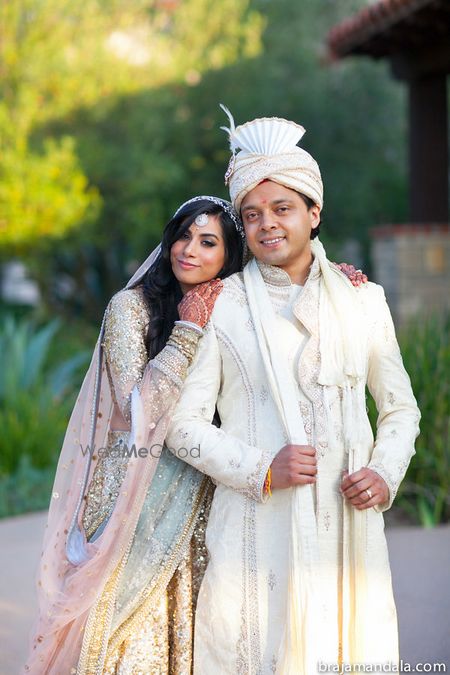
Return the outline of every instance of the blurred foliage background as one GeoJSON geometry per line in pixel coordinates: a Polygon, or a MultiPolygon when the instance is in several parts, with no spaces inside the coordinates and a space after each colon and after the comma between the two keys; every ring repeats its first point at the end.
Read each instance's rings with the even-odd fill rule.
{"type": "MultiPolygon", "coordinates": [[[[323,238],[333,255],[348,235],[361,241],[370,275],[369,228],[380,223],[406,220],[407,211],[406,190],[406,102],[403,87],[392,80],[386,64],[352,59],[331,67],[325,60],[325,38],[328,28],[366,3],[362,0],[276,0],[222,0],[218,3],[198,0],[10,0],[0,5],[0,267],[13,258],[23,261],[40,290],[41,304],[26,312],[8,307],[2,313],[2,359],[16,360],[16,375],[5,375],[1,397],[5,417],[0,470],[0,514],[46,506],[48,490],[37,503],[28,486],[39,484],[39,470],[51,476],[67,416],[83,373],[82,354],[94,346],[96,330],[109,297],[122,286],[138,264],[158,242],[163,226],[179,204],[194,194],[227,194],[223,179],[229,155],[225,136],[218,128],[226,122],[218,102],[226,103],[238,123],[255,116],[275,115],[296,119],[308,129],[302,145],[320,159],[325,186],[323,238]],[[38,344],[43,351],[34,383],[20,380],[20,359],[34,360],[38,344]],[[53,373],[60,367],[65,374],[55,390],[53,373]],[[65,332],[51,321],[56,314],[64,319],[65,332]]],[[[425,476],[416,468],[436,453],[432,432],[423,435],[423,459],[414,461],[410,480],[430,480],[431,502],[436,499],[434,481],[443,481],[442,470],[448,467],[448,406],[443,408],[444,446],[438,472],[425,476]]],[[[422,519],[418,497],[407,494],[417,519],[422,519]]],[[[435,521],[450,518],[446,500],[435,521]]],[[[438,355],[448,369],[448,351],[438,355]]],[[[435,377],[434,360],[427,376],[435,377]]],[[[411,373],[419,375],[414,360],[411,373]]]]}

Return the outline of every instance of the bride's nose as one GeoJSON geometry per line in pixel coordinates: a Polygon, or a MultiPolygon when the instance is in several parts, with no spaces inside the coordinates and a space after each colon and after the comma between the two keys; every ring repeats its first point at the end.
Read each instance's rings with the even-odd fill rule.
{"type": "Polygon", "coordinates": [[[183,251],[184,255],[193,257],[196,256],[197,248],[197,244],[195,240],[196,239],[189,239],[185,244],[183,251]]]}

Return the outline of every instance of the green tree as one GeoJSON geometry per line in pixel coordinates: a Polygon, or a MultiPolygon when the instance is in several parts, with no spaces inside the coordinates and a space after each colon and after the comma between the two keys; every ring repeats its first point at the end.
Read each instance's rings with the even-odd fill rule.
{"type": "Polygon", "coordinates": [[[4,148],[0,161],[0,239],[3,252],[26,252],[43,238],[61,238],[86,219],[96,217],[100,201],[97,190],[88,186],[88,180],[80,168],[78,159],[74,151],[74,139],[67,137],[58,141],[49,139],[44,143],[43,153],[38,154],[29,152],[26,142],[20,148],[14,147],[4,148]]]}
{"type": "MultiPolygon", "coordinates": [[[[26,138],[35,127],[51,120],[65,118],[68,122],[74,111],[92,108],[100,103],[112,106],[116,97],[173,84],[197,85],[205,71],[218,70],[243,58],[254,56],[260,52],[263,22],[259,13],[249,10],[249,1],[225,0],[213,7],[205,0],[87,0],[81,4],[65,0],[11,0],[0,7],[0,87],[3,102],[0,115],[2,142],[17,143],[17,138],[26,138]]],[[[105,105],[99,105],[100,116],[104,113],[105,105]]]]}
{"type": "Polygon", "coordinates": [[[320,160],[325,186],[324,236],[330,245],[351,234],[368,245],[368,230],[372,225],[403,218],[406,210],[403,97],[401,87],[392,81],[385,65],[357,60],[330,67],[324,60],[324,41],[328,29],[338,20],[364,3],[360,0],[290,2],[258,0],[228,0],[212,5],[205,0],[128,0],[87,0],[82,7],[67,0],[10,0],[6,14],[5,67],[0,70],[0,87],[4,95],[6,127],[13,139],[23,133],[24,168],[29,160],[33,167],[18,170],[10,159],[4,172],[8,203],[6,214],[15,213],[16,231],[25,222],[13,208],[13,188],[24,172],[31,183],[25,202],[30,213],[36,215],[33,231],[39,233],[41,203],[29,196],[43,191],[35,176],[39,165],[51,164],[48,147],[69,166],[48,188],[47,224],[44,229],[59,234],[53,238],[46,233],[34,240],[28,259],[49,304],[98,319],[109,295],[120,287],[136,262],[144,258],[158,240],[163,224],[181,201],[195,193],[227,193],[222,179],[229,155],[224,134],[217,129],[225,121],[217,103],[226,102],[238,123],[257,115],[278,115],[298,120],[308,129],[302,144],[320,160]],[[49,192],[59,189],[66,200],[62,215],[57,211],[58,199],[49,192]],[[54,279],[71,281],[62,285],[54,279]]]}
{"type": "Polygon", "coordinates": [[[248,1],[228,0],[212,6],[205,0],[101,0],[87,0],[83,4],[64,0],[11,0],[0,8],[0,143],[2,151],[0,157],[0,257],[16,252],[25,256],[46,297],[72,309],[79,308],[96,319],[108,294],[122,282],[129,259],[141,258],[158,235],[164,218],[189,178],[178,161],[170,126],[184,115],[177,108],[178,91],[198,86],[207,71],[218,71],[242,58],[252,58],[260,51],[263,22],[259,13],[250,10],[248,1]],[[74,291],[71,299],[67,283],[63,293],[57,277],[70,281],[74,291]]]}

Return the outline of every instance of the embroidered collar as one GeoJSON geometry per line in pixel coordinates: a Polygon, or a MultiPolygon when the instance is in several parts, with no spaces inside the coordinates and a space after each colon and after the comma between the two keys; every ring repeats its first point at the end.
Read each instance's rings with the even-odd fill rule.
{"type": "MultiPolygon", "coordinates": [[[[274,286],[283,287],[292,286],[291,280],[287,272],[277,266],[268,264],[257,259],[257,264],[265,283],[274,286]]],[[[318,259],[314,258],[309,274],[305,283],[310,279],[317,278],[320,274],[320,267],[318,259]]]]}
{"type": "Polygon", "coordinates": [[[291,286],[291,280],[288,274],[284,270],[279,267],[265,263],[257,259],[257,264],[265,283],[275,286],[291,286]]]}

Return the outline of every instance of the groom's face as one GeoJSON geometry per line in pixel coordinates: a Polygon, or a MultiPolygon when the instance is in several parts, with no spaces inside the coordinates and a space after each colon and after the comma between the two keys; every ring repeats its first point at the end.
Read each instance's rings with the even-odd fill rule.
{"type": "Polygon", "coordinates": [[[300,261],[311,255],[310,244],[311,230],[320,224],[320,210],[318,205],[308,209],[304,201],[297,192],[271,181],[265,181],[248,193],[241,204],[241,213],[248,245],[252,253],[261,261],[272,265],[276,265],[288,271],[300,261]]]}

